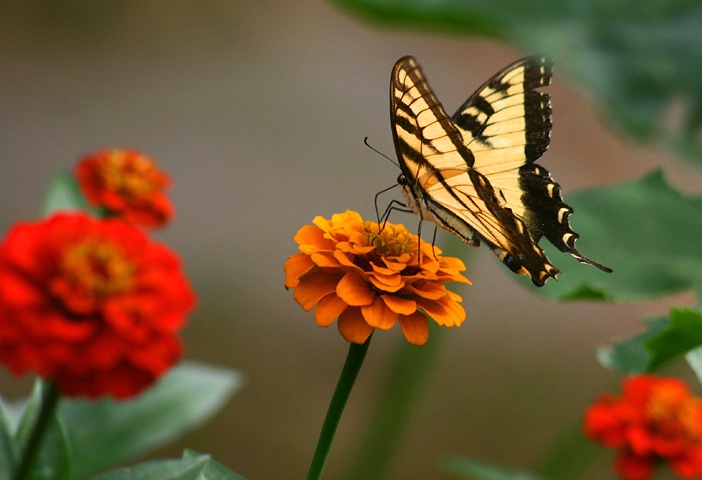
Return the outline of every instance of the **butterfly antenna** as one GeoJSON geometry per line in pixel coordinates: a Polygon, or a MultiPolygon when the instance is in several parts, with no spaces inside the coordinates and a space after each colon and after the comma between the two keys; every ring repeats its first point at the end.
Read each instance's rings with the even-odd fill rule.
{"type": "Polygon", "coordinates": [[[370,149],[381,156],[385,158],[395,165],[398,168],[400,168],[399,164],[394,160],[378,150],[369,144],[368,139],[368,137],[364,137],[364,144],[370,149]]]}

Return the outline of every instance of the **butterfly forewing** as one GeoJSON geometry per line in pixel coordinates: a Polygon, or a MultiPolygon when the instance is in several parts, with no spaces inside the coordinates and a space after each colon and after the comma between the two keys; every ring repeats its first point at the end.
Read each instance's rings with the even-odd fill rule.
{"type": "Polygon", "coordinates": [[[401,164],[404,174],[418,178],[430,171],[434,170],[433,166],[438,162],[454,161],[457,167],[472,165],[472,156],[469,149],[465,147],[463,138],[424,79],[418,65],[412,57],[405,57],[396,63],[391,84],[391,113],[393,125],[393,135],[398,157],[407,156],[406,161],[401,164]]]}

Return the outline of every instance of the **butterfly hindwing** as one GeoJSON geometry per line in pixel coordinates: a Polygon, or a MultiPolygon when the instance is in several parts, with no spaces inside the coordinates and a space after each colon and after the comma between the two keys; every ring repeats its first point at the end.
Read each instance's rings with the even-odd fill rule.
{"type": "Polygon", "coordinates": [[[581,255],[573,246],[578,235],[571,230],[567,219],[573,210],[562,201],[559,187],[544,168],[534,163],[548,147],[551,127],[551,110],[549,96],[534,89],[550,84],[551,67],[543,57],[529,57],[516,62],[504,69],[487,82],[462,105],[453,117],[449,117],[429,86],[416,60],[405,56],[397,62],[393,70],[390,89],[393,138],[402,173],[400,182],[409,207],[422,217],[457,235],[465,242],[476,246],[483,240],[506,266],[516,272],[530,275],[534,284],[540,286],[558,273],[537,244],[543,235],[561,250],[570,253],[583,262],[607,269],[581,255]]]}
{"type": "Polygon", "coordinates": [[[537,242],[544,236],[561,251],[572,255],[581,262],[591,264],[606,271],[610,270],[584,256],[575,247],[575,241],[579,236],[570,227],[568,218],[573,210],[563,201],[560,186],[553,181],[548,171],[535,163],[549,146],[551,127],[551,107],[549,94],[536,90],[551,84],[552,66],[545,57],[534,56],[519,60],[500,71],[474,93],[456,112],[452,117],[454,124],[461,133],[467,146],[474,155],[474,168],[487,176],[499,197],[503,198],[507,207],[524,222],[533,241],[537,242]]]}

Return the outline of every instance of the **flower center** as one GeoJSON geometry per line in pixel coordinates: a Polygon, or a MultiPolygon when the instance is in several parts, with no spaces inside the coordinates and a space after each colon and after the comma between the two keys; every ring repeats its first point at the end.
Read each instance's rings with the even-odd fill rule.
{"type": "Polygon", "coordinates": [[[130,155],[125,152],[117,151],[113,151],[109,159],[101,165],[100,174],[104,183],[111,190],[122,194],[129,197],[136,197],[148,194],[157,190],[162,187],[162,181],[153,163],[147,158],[142,155],[130,155]]]}
{"type": "Polygon", "coordinates": [[[55,292],[71,305],[75,306],[76,301],[92,303],[97,300],[126,291],[131,287],[135,269],[135,265],[127,259],[123,251],[117,245],[106,242],[100,238],[92,237],[71,246],[65,250],[59,262],[59,278],[54,286],[55,292]]]}
{"type": "Polygon", "coordinates": [[[406,253],[413,254],[418,251],[418,246],[416,238],[407,231],[403,226],[386,223],[383,229],[379,233],[379,227],[377,223],[369,221],[364,222],[365,237],[368,244],[376,247],[376,251],[380,256],[389,257],[399,256],[406,253]]]}
{"type": "Polygon", "coordinates": [[[698,399],[666,386],[660,386],[653,391],[647,405],[647,413],[650,419],[656,422],[663,433],[675,433],[670,430],[681,431],[689,439],[696,443],[702,443],[702,403],[698,399]]]}

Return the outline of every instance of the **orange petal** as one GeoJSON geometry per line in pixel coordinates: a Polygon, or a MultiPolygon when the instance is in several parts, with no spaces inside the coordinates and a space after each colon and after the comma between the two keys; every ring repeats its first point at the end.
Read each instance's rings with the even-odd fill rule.
{"type": "Polygon", "coordinates": [[[437,257],[442,254],[442,250],[438,246],[422,241],[421,243],[422,257],[426,256],[429,258],[435,259],[437,257]]]}
{"type": "Polygon", "coordinates": [[[373,271],[383,275],[391,275],[395,274],[395,271],[390,269],[391,268],[387,268],[380,266],[373,262],[370,262],[371,268],[372,266],[373,271]]]}
{"type": "Polygon", "coordinates": [[[341,298],[350,306],[362,306],[371,304],[375,295],[368,285],[357,272],[347,272],[341,279],[336,287],[336,293],[341,298]]]}
{"type": "Polygon", "coordinates": [[[355,265],[352,254],[349,254],[337,249],[333,252],[334,257],[341,265],[354,268],[361,270],[355,265]]]}
{"type": "Polygon", "coordinates": [[[447,289],[446,292],[449,298],[455,301],[460,303],[462,301],[462,297],[459,295],[447,289]]]}
{"type": "Polygon", "coordinates": [[[435,300],[439,299],[443,297],[447,294],[447,290],[442,284],[438,284],[433,282],[419,282],[408,285],[408,290],[417,295],[423,298],[431,300],[435,300]]]}
{"type": "Polygon", "coordinates": [[[422,244],[421,257],[421,267],[423,270],[427,270],[435,272],[440,268],[440,262],[439,257],[442,251],[437,247],[432,248],[432,246],[423,242],[422,244]]]}
{"type": "Polygon", "coordinates": [[[445,297],[437,301],[418,299],[418,306],[430,317],[438,324],[450,327],[460,325],[465,319],[465,310],[456,302],[447,297],[445,297]]]}
{"type": "Polygon", "coordinates": [[[327,221],[323,216],[315,216],[312,222],[315,225],[320,229],[325,232],[329,231],[331,227],[331,223],[328,219],[327,221]]]}
{"type": "Polygon", "coordinates": [[[370,273],[369,279],[374,286],[379,289],[388,292],[395,292],[401,289],[406,285],[401,275],[397,274],[389,276],[383,275],[376,273],[370,273]]]}
{"type": "Polygon", "coordinates": [[[445,325],[450,326],[459,326],[465,321],[466,317],[466,313],[464,308],[456,301],[447,296],[440,301],[449,315],[445,321],[445,325]],[[449,323],[451,321],[454,323],[449,323]]]}
{"type": "Polygon", "coordinates": [[[318,303],[314,313],[317,324],[321,327],[327,327],[347,308],[347,304],[334,293],[332,293],[323,297],[318,303]]]}
{"type": "Polygon", "coordinates": [[[286,288],[293,288],[298,286],[300,277],[314,267],[314,263],[307,255],[301,254],[296,254],[289,257],[289,259],[285,262],[284,267],[286,277],[285,282],[286,288]]]}
{"type": "Polygon", "coordinates": [[[422,256],[422,261],[421,268],[422,272],[435,274],[440,271],[440,266],[439,262],[434,259],[433,255],[429,254],[432,256],[422,256]]]}
{"type": "Polygon", "coordinates": [[[450,281],[472,284],[471,282],[459,272],[465,271],[465,266],[461,260],[453,257],[441,258],[441,267],[437,274],[443,282],[450,281]]]}
{"type": "Polygon", "coordinates": [[[346,308],[339,317],[337,324],[340,334],[348,341],[354,343],[361,344],[365,343],[373,331],[374,329],[367,324],[359,308],[346,308]]]}
{"type": "Polygon", "coordinates": [[[311,260],[319,267],[339,267],[340,265],[338,261],[331,252],[325,252],[323,253],[312,253],[310,256],[311,260]]]}
{"type": "Polygon", "coordinates": [[[336,244],[335,248],[340,251],[351,254],[355,254],[356,253],[353,244],[349,242],[343,241],[341,241],[336,244]]]}
{"type": "MultiPolygon", "coordinates": [[[[397,271],[401,270],[408,266],[414,260],[414,256],[409,253],[404,253],[398,256],[390,256],[383,259],[387,267],[397,271]]],[[[416,266],[415,264],[411,266],[416,266]]]]}
{"type": "Polygon", "coordinates": [[[323,233],[324,233],[321,229],[311,225],[306,225],[300,228],[294,238],[295,242],[299,244],[301,247],[306,246],[314,246],[316,250],[334,250],[334,242],[324,238],[323,233]]]}
{"type": "Polygon", "coordinates": [[[399,297],[395,295],[382,295],[381,297],[389,309],[396,313],[403,315],[409,315],[415,312],[417,308],[417,304],[415,300],[399,297]]]}
{"type": "Polygon", "coordinates": [[[354,252],[360,255],[366,255],[375,249],[377,247],[371,246],[366,246],[362,245],[354,244],[354,252]]]}
{"type": "Polygon", "coordinates": [[[387,258],[383,258],[383,261],[388,269],[394,272],[399,272],[403,270],[408,265],[405,263],[391,261],[387,258]]]}
{"type": "Polygon", "coordinates": [[[361,215],[357,212],[348,209],[345,213],[336,213],[332,215],[331,220],[331,224],[336,227],[341,226],[352,226],[354,227],[358,225],[362,226],[363,222],[361,215]]]}
{"type": "Polygon", "coordinates": [[[442,270],[446,270],[465,271],[466,269],[464,262],[460,259],[455,257],[442,257],[440,261],[441,267],[442,270]]]}
{"type": "Polygon", "coordinates": [[[372,304],[361,307],[361,311],[364,318],[368,325],[384,330],[388,330],[394,326],[397,320],[398,314],[392,311],[380,297],[375,297],[372,304]]]}
{"type": "Polygon", "coordinates": [[[302,278],[294,292],[294,298],[302,307],[306,311],[310,311],[319,300],[326,295],[335,291],[339,280],[338,274],[330,274],[321,272],[317,273],[316,272],[302,278]]]}
{"type": "Polygon", "coordinates": [[[400,326],[405,337],[410,344],[419,345],[423,345],[428,339],[429,334],[428,321],[426,316],[420,312],[416,312],[406,316],[400,315],[399,320],[400,326]]]}
{"type": "Polygon", "coordinates": [[[366,240],[365,233],[362,231],[352,231],[354,232],[349,232],[349,239],[350,243],[360,246],[367,246],[368,242],[366,240]]]}

